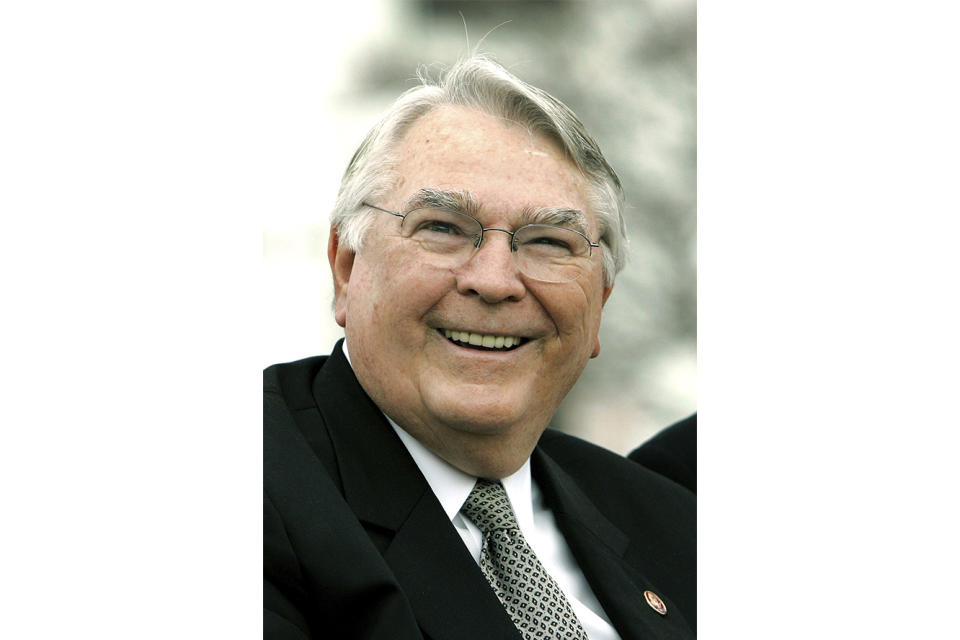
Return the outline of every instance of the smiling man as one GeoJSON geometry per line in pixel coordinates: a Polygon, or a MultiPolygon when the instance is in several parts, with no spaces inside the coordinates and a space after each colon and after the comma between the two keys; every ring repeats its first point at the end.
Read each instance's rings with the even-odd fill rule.
{"type": "Polygon", "coordinates": [[[589,361],[600,353],[598,334],[603,309],[624,258],[620,181],[580,122],[567,107],[482,56],[458,62],[437,85],[427,82],[401,96],[364,140],[347,169],[333,216],[328,254],[335,284],[335,316],[347,336],[330,355],[272,367],[265,372],[265,636],[273,638],[672,638],[694,636],[695,507],[692,493],[613,453],[548,429],[550,419],[589,361]]]}

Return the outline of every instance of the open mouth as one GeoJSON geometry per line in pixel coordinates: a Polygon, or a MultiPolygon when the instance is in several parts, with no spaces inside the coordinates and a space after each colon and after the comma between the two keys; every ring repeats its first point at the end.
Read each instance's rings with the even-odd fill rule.
{"type": "Polygon", "coordinates": [[[489,334],[482,334],[446,329],[438,329],[447,339],[458,346],[480,350],[491,351],[508,351],[513,350],[527,342],[527,338],[514,336],[501,336],[489,334]]]}

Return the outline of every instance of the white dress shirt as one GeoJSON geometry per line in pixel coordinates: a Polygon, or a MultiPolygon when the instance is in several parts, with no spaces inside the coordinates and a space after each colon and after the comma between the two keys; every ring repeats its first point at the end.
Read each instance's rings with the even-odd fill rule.
{"type": "MultiPolygon", "coordinates": [[[[590,640],[620,640],[574,558],[565,540],[557,527],[554,516],[544,503],[541,492],[532,479],[529,458],[517,472],[501,480],[515,514],[521,532],[541,563],[555,580],[572,606],[590,640]]],[[[483,539],[482,532],[474,523],[459,512],[471,493],[477,479],[451,465],[428,449],[391,419],[384,414],[419,468],[468,550],[479,565],[483,539]]],[[[343,350],[349,363],[348,347],[344,341],[343,350]]]]}

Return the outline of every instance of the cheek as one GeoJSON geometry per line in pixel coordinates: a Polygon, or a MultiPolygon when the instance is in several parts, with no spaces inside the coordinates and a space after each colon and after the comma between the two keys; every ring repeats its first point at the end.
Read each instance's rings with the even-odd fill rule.
{"type": "Polygon", "coordinates": [[[347,327],[355,334],[368,334],[372,331],[379,331],[379,326],[385,319],[383,314],[395,306],[390,301],[391,292],[395,289],[389,271],[381,269],[375,256],[357,255],[349,284],[346,313],[347,327]]]}
{"type": "Polygon", "coordinates": [[[355,271],[356,280],[351,280],[351,285],[357,293],[358,303],[352,307],[353,314],[360,317],[354,321],[375,327],[389,322],[398,332],[404,329],[399,323],[404,320],[418,319],[432,307],[443,294],[445,283],[444,274],[419,263],[401,252],[383,252],[359,258],[355,271]]]}
{"type": "Polygon", "coordinates": [[[593,295],[591,290],[576,287],[552,300],[548,309],[562,337],[588,341],[592,344],[599,327],[600,315],[602,307],[599,295],[593,295]]]}

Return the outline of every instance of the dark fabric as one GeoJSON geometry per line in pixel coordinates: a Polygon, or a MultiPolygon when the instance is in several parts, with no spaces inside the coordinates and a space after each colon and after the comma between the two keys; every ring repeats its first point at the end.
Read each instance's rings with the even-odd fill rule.
{"type": "MultiPolygon", "coordinates": [[[[330,357],[316,357],[268,368],[264,374],[264,550],[264,632],[266,638],[414,638],[479,640],[519,638],[519,634],[402,443],[358,383],[338,344],[330,357]]],[[[691,492],[620,456],[570,436],[546,430],[532,456],[531,471],[578,564],[623,640],[695,637],[695,498],[691,492]],[[660,615],[644,602],[644,590],[655,592],[667,605],[667,616],[660,615]]]]}
{"type": "Polygon", "coordinates": [[[629,454],[629,458],[660,474],[665,476],[696,493],[697,451],[697,415],[696,413],[661,431],[629,454]]]}

